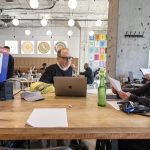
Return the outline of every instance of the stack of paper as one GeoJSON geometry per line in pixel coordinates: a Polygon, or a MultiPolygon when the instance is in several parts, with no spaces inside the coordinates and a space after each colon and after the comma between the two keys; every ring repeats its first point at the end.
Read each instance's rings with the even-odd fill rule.
{"type": "Polygon", "coordinates": [[[142,75],[149,74],[150,74],[150,68],[140,68],[140,71],[144,74],[142,75]]]}
{"type": "Polygon", "coordinates": [[[115,90],[119,92],[122,91],[121,86],[121,85],[120,81],[114,79],[109,76],[108,77],[108,78],[111,84],[115,90]]]}

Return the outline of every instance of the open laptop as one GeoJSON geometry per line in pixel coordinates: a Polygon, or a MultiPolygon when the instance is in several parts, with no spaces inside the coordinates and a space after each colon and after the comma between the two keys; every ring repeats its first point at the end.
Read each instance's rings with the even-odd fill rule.
{"type": "Polygon", "coordinates": [[[87,92],[87,78],[85,77],[54,77],[54,82],[55,92],[56,96],[72,96],[85,97],[87,92]]]}

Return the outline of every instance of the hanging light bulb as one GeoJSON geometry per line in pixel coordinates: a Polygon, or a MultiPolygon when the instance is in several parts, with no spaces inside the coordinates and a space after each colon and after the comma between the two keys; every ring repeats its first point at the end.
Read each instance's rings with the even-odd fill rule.
{"type": "Polygon", "coordinates": [[[77,6],[77,0],[69,0],[68,3],[69,8],[71,9],[75,9],[77,6]]]}
{"type": "Polygon", "coordinates": [[[102,24],[102,22],[99,18],[96,22],[96,26],[100,27],[102,24]]]}
{"type": "Polygon", "coordinates": [[[35,9],[39,7],[39,1],[37,0],[30,0],[29,3],[31,8],[35,9]]]}
{"type": "Polygon", "coordinates": [[[67,33],[68,36],[71,37],[73,33],[70,29],[67,33]]]}
{"type": "Polygon", "coordinates": [[[25,32],[26,35],[30,35],[31,33],[32,32],[28,29],[26,29],[25,32]]]}
{"type": "Polygon", "coordinates": [[[48,36],[51,36],[52,34],[51,30],[47,30],[46,33],[48,36]]]}
{"type": "Polygon", "coordinates": [[[18,26],[19,24],[19,20],[17,19],[13,19],[12,22],[14,26],[18,26]]]}
{"type": "Polygon", "coordinates": [[[94,35],[94,31],[89,31],[89,35],[92,36],[94,35]]]}
{"type": "Polygon", "coordinates": [[[43,18],[41,21],[41,25],[44,26],[48,25],[47,24],[47,20],[43,18]]]}
{"type": "Polygon", "coordinates": [[[72,26],[70,27],[74,26],[75,22],[73,19],[69,19],[68,24],[68,26],[72,26]]]}

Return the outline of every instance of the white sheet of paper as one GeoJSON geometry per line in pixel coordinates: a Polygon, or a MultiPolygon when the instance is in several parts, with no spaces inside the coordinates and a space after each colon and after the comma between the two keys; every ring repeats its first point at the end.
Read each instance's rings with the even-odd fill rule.
{"type": "Polygon", "coordinates": [[[92,94],[98,94],[98,89],[87,89],[87,93],[92,94]]]}
{"type": "Polygon", "coordinates": [[[29,117],[27,121],[27,124],[33,127],[68,127],[67,115],[66,108],[36,108],[36,110],[35,108],[29,117]]]}
{"type": "Polygon", "coordinates": [[[150,74],[150,68],[140,68],[141,72],[142,70],[143,75],[148,74],[150,74]]]}
{"type": "Polygon", "coordinates": [[[108,78],[111,84],[115,89],[115,90],[119,92],[122,91],[121,86],[121,85],[120,81],[114,79],[109,76],[108,77],[108,78]]]}
{"type": "Polygon", "coordinates": [[[107,101],[107,103],[111,105],[111,106],[117,110],[120,110],[119,105],[118,106],[117,101],[107,101]]]}

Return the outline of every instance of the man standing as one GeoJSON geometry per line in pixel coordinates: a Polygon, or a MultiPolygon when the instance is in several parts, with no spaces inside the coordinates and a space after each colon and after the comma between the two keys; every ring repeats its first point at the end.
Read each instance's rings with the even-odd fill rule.
{"type": "Polygon", "coordinates": [[[85,63],[84,66],[85,72],[81,72],[80,75],[85,75],[83,76],[87,77],[87,84],[92,84],[94,80],[94,75],[92,69],[89,67],[88,63],[85,63]]]}
{"type": "Polygon", "coordinates": [[[49,66],[50,67],[47,67],[45,71],[42,76],[41,75],[40,81],[47,83],[52,83],[54,82],[53,79],[54,76],[72,76],[72,70],[71,63],[72,57],[70,56],[69,49],[65,48],[61,49],[57,52],[57,63],[49,66]]]}
{"type": "Polygon", "coordinates": [[[12,78],[13,77],[14,69],[14,59],[12,55],[10,53],[10,47],[6,46],[3,47],[7,50],[7,51],[9,54],[8,66],[7,75],[7,79],[12,78]]]}

